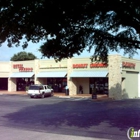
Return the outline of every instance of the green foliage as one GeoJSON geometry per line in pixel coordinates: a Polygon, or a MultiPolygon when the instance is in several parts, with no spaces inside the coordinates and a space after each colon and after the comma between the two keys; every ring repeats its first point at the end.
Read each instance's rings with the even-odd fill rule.
{"type": "Polygon", "coordinates": [[[36,56],[31,53],[24,52],[20,52],[16,54],[14,54],[13,58],[12,56],[10,60],[13,61],[20,61],[33,60],[37,58],[36,56]]]}
{"type": "Polygon", "coordinates": [[[120,49],[123,49],[125,54],[132,56],[137,52],[137,49],[140,49],[140,39],[139,41],[140,33],[140,4],[139,0],[79,0],[81,1],[69,0],[64,1],[62,0],[19,0],[0,0],[0,45],[7,40],[8,41],[8,45],[10,48],[14,44],[19,47],[21,39],[24,39],[23,48],[27,48],[29,40],[35,43],[40,42],[38,41],[43,40],[47,41],[39,48],[43,56],[53,57],[58,60],[71,57],[75,54],[80,55],[83,50],[87,48],[90,52],[92,48],[94,49],[92,58],[101,57],[101,59],[106,60],[109,51],[120,51],[120,49]]]}

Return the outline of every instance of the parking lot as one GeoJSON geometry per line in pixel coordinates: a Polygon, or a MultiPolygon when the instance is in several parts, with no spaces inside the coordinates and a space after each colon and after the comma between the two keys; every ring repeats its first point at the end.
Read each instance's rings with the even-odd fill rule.
{"type": "MultiPolygon", "coordinates": [[[[118,100],[108,100],[94,101],[89,98],[67,98],[53,97],[49,97],[42,99],[41,98],[31,99],[26,95],[0,95],[0,129],[5,130],[6,128],[16,130],[28,131],[35,132],[41,132],[48,135],[51,134],[64,136],[71,137],[75,137],[78,139],[89,139],[93,138],[100,139],[115,139],[113,140],[123,139],[123,140],[127,139],[127,131],[130,127],[134,127],[136,129],[140,129],[140,99],[118,100]]],[[[3,140],[13,140],[9,138],[5,139],[5,135],[3,133],[3,140]]],[[[22,135],[23,134],[21,131],[21,137],[22,135]]],[[[13,137],[15,136],[13,133],[13,137]]]]}

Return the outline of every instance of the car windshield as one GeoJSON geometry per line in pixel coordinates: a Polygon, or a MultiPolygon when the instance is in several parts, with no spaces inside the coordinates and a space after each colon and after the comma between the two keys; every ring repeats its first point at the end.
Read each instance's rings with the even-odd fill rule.
{"type": "Polygon", "coordinates": [[[40,86],[31,86],[30,85],[29,90],[39,90],[40,88],[40,86]]]}

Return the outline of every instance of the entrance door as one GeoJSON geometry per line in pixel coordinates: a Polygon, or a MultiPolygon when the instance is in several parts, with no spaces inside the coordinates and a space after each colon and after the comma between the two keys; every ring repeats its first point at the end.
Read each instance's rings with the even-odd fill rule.
{"type": "Polygon", "coordinates": [[[0,90],[8,90],[8,78],[0,78],[0,90]]]}

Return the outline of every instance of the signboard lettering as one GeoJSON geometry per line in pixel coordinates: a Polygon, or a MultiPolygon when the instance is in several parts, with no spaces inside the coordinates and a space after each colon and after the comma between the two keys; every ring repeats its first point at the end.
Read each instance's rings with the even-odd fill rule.
{"type": "MultiPolygon", "coordinates": [[[[92,68],[103,68],[108,66],[108,64],[106,63],[92,63],[89,65],[91,69],[92,68]]],[[[88,64],[86,63],[82,63],[84,64],[73,64],[73,68],[87,68],[88,67],[88,64]]]]}
{"type": "Polygon", "coordinates": [[[107,67],[109,65],[105,63],[91,63],[90,66],[90,68],[94,68],[107,67]]]}
{"type": "Polygon", "coordinates": [[[23,64],[13,64],[13,68],[15,69],[19,69],[19,72],[32,72],[33,70],[33,68],[27,67],[28,68],[23,67],[23,64]]]}
{"type": "Polygon", "coordinates": [[[88,64],[73,64],[73,68],[87,68],[88,64]]]}
{"type": "Polygon", "coordinates": [[[131,68],[135,69],[136,64],[131,62],[122,62],[122,67],[125,68],[131,68]]]}
{"type": "Polygon", "coordinates": [[[23,67],[23,64],[13,64],[13,68],[16,69],[21,68],[19,67],[23,67]]]}

